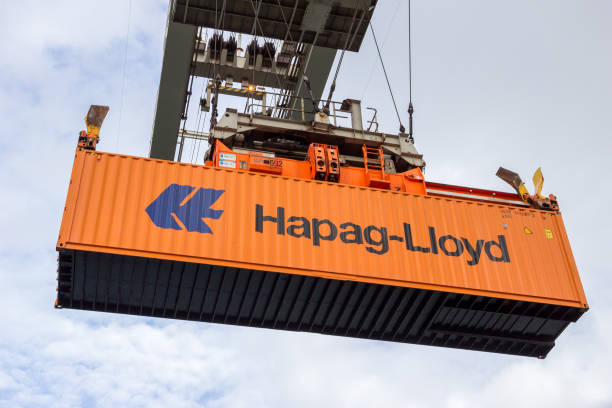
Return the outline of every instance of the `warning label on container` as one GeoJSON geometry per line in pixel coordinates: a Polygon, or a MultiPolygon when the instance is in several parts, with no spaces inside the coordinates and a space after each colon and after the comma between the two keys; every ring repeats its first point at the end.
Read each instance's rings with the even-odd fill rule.
{"type": "Polygon", "coordinates": [[[222,167],[232,168],[236,168],[236,163],[235,161],[225,160],[219,160],[219,166],[222,167]]]}
{"type": "Polygon", "coordinates": [[[219,159],[221,160],[236,161],[236,155],[231,153],[220,152],[219,155],[219,159]]]}

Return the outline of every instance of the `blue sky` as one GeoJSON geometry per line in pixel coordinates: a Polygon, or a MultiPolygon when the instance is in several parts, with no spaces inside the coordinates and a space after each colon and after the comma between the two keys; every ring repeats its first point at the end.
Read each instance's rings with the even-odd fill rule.
{"type": "MultiPolygon", "coordinates": [[[[335,406],[482,407],[491,406],[612,407],[612,341],[611,268],[607,259],[611,226],[609,211],[611,197],[608,164],[612,149],[610,122],[612,107],[612,55],[610,51],[612,4],[608,1],[543,0],[538,2],[436,1],[413,0],[415,143],[428,162],[426,177],[430,180],[508,190],[494,175],[499,165],[519,171],[526,180],[540,164],[546,178],[544,190],[558,197],[591,309],[578,323],[569,326],[545,361],[475,352],[187,322],[54,309],[56,265],[55,245],[78,133],[89,104],[107,104],[112,108],[102,130],[100,150],[145,156],[148,151],[161,64],[167,9],[166,0],[101,1],[3,2],[0,9],[0,111],[2,119],[0,143],[0,226],[0,276],[3,288],[0,303],[0,407],[146,406],[277,407],[335,406]],[[129,31],[124,88],[123,64],[129,15],[129,31]]],[[[363,98],[365,106],[377,106],[382,130],[397,131],[397,123],[369,35],[360,53],[347,53],[334,97],[363,98]]],[[[406,2],[380,0],[373,21],[403,116],[407,105],[406,2]]]]}

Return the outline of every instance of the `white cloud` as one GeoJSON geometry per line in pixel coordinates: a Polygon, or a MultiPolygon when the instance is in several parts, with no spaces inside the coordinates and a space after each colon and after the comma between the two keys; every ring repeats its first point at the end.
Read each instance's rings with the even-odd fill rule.
{"type": "MultiPolygon", "coordinates": [[[[55,292],[55,243],[78,131],[90,103],[109,104],[112,111],[103,127],[101,150],[143,155],[147,153],[160,67],[167,1],[133,1],[120,141],[118,121],[128,2],[8,2],[0,6],[0,111],[3,121],[0,142],[0,226],[0,280],[2,284],[0,308],[0,406],[209,406],[230,407],[265,406],[331,406],[486,407],[490,406],[601,407],[612,405],[611,376],[612,292],[606,255],[611,224],[607,216],[610,197],[607,164],[612,148],[608,137],[612,62],[608,49],[610,5],[604,2],[524,4],[500,6],[482,2],[465,4],[457,11],[447,3],[415,2],[415,83],[417,143],[429,162],[428,175],[438,181],[507,189],[492,177],[498,164],[519,170],[526,179],[534,168],[543,163],[547,188],[560,198],[569,235],[592,309],[576,324],[569,326],[545,361],[499,355],[315,335],[52,309],[55,292]]],[[[367,41],[361,54],[347,53],[336,95],[350,98],[353,86],[370,71],[362,59],[376,56],[367,41]]],[[[385,49],[386,63],[395,82],[405,82],[405,26],[397,24],[385,49]]],[[[366,97],[379,107],[382,127],[392,132],[397,127],[385,88],[375,73],[366,97]]],[[[375,28],[396,8],[379,1],[375,28]]],[[[406,92],[398,92],[398,102],[406,106],[406,92]]]]}

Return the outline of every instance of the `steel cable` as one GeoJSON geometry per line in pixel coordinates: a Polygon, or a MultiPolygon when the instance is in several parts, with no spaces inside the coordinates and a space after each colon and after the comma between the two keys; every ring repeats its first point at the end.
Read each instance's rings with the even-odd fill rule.
{"type": "MultiPolygon", "coordinates": [[[[255,38],[257,37],[256,32],[258,27],[261,34],[262,38],[265,38],[263,30],[258,18],[259,12],[260,7],[263,0],[260,0],[257,10],[256,11],[255,6],[253,0],[251,0],[251,5],[255,14],[254,28],[255,34],[255,38]]],[[[275,77],[278,85],[278,89],[282,89],[281,82],[279,78],[280,76],[276,70],[275,73],[275,77]]],[[[273,58],[268,48],[264,46],[264,47],[268,53],[268,57],[273,61],[273,58]]],[[[254,57],[253,66],[253,77],[254,75],[255,59],[254,57]]],[[[253,82],[254,84],[254,77],[253,82]]],[[[255,57],[255,53],[254,56],[255,57]]]]}
{"type": "Polygon", "coordinates": [[[412,102],[412,62],[411,39],[411,0],[408,0],[408,39],[409,61],[409,103],[408,110],[409,116],[409,124],[408,139],[412,142],[414,142],[413,131],[413,116],[414,110],[412,102]]]}
{"type": "Polygon", "coordinates": [[[402,123],[397,106],[388,77],[382,57],[375,34],[373,28],[371,21],[369,24],[373,37],[381,64],[385,78],[392,100],[400,126],[400,133],[404,133],[405,129],[402,123]]]}
{"type": "Polygon", "coordinates": [[[411,0],[408,0],[408,39],[409,61],[409,103],[412,104],[412,63],[411,40],[411,0]]]}
{"type": "Polygon", "coordinates": [[[130,0],[128,2],[128,13],[126,34],[124,56],[122,68],[122,82],[120,98],[120,105],[118,123],[118,128],[115,151],[119,150],[118,149],[121,133],[122,113],[123,109],[126,73],[126,69],[128,54],[128,47],[130,28],[131,13],[132,5],[132,1],[130,0]]]}
{"type": "MultiPolygon", "coordinates": [[[[384,47],[387,42],[389,35],[391,32],[396,18],[398,14],[399,8],[404,2],[398,1],[392,17],[388,25],[382,42],[381,43],[381,49],[384,50],[384,47]]],[[[376,64],[375,61],[372,61],[363,92],[360,99],[364,100],[366,94],[369,88],[376,64]]]]}
{"type": "MultiPolygon", "coordinates": [[[[355,8],[349,29],[347,33],[344,45],[341,54],[332,83],[330,87],[330,92],[329,92],[325,108],[328,111],[330,103],[332,97],[335,90],[336,82],[347,46],[348,46],[351,35],[352,30],[357,13],[358,9],[357,10],[358,1],[360,0],[355,0],[354,8],[355,8]]],[[[368,11],[364,11],[362,15],[362,20],[365,13],[368,11]]],[[[358,32],[356,28],[355,33],[358,32]]]]}

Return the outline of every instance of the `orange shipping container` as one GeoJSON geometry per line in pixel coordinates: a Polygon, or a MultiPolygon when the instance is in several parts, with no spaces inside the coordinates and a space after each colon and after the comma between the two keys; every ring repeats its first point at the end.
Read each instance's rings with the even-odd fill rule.
{"type": "Polygon", "coordinates": [[[465,200],[418,195],[254,173],[88,151],[77,150],[57,247],[60,252],[59,306],[297,330],[501,352],[542,357],[553,347],[555,338],[588,308],[560,213],[465,200]]]}

